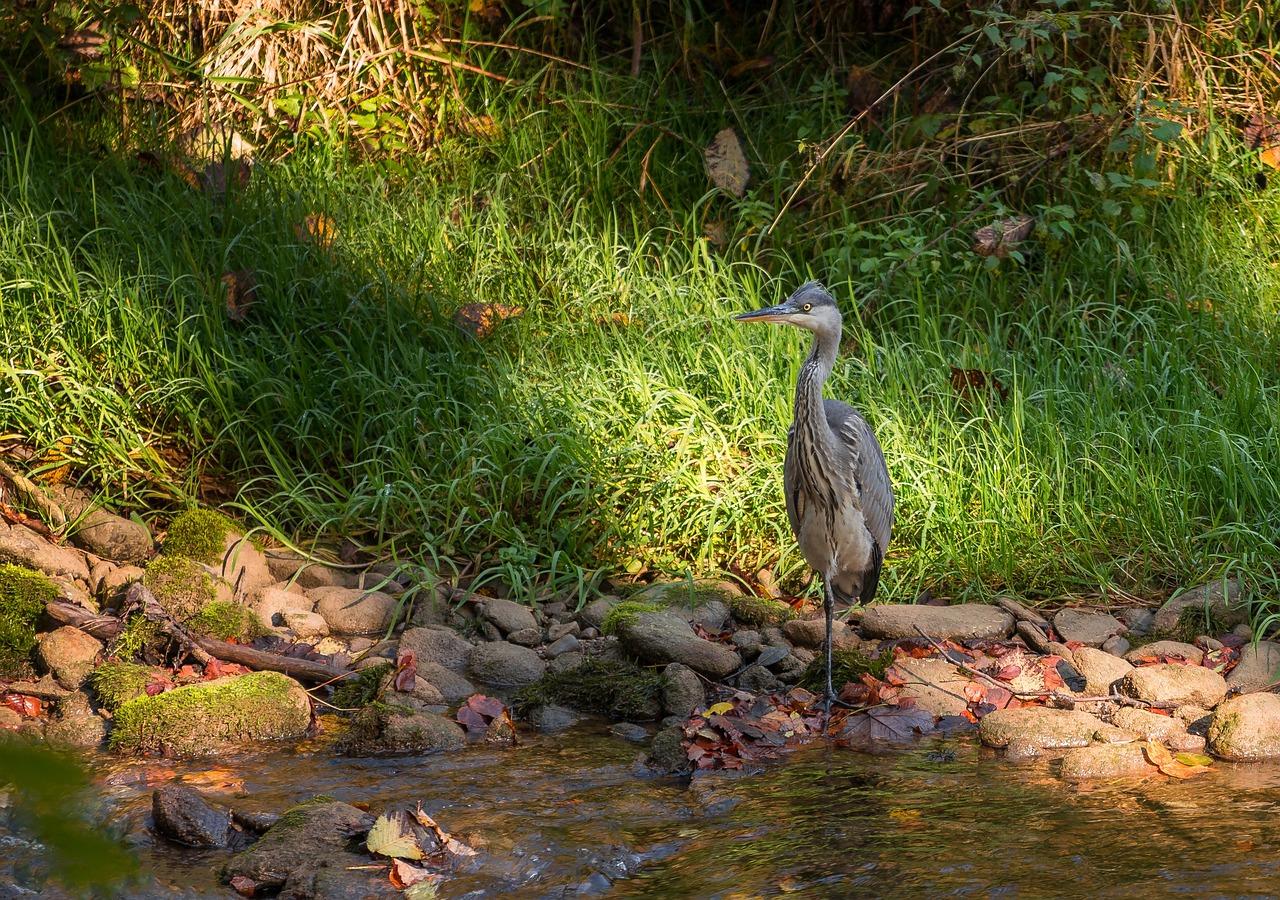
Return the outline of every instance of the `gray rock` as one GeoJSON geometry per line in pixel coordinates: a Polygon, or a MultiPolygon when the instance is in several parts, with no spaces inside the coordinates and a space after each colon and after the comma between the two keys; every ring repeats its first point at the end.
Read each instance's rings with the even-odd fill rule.
{"type": "Polygon", "coordinates": [[[306,611],[285,611],[283,617],[285,626],[292,631],[296,637],[303,640],[327,636],[330,631],[328,623],[323,616],[318,613],[306,611]]]}
{"type": "Polygon", "coordinates": [[[229,841],[232,825],[229,811],[215,809],[208,803],[200,792],[189,786],[174,784],[157,789],[153,794],[152,813],[155,829],[167,839],[186,846],[195,847],[225,847],[229,841]]]}
{"type": "Polygon", "coordinates": [[[1002,638],[1010,636],[1014,629],[1014,617],[1001,608],[982,604],[966,604],[944,607],[913,605],[886,604],[869,607],[862,618],[861,629],[863,636],[885,639],[918,638],[917,626],[934,639],[962,641],[983,638],[1002,638]]]}
{"type": "Polygon", "coordinates": [[[114,514],[99,505],[91,494],[80,489],[66,485],[53,485],[49,491],[72,525],[71,540],[75,545],[103,558],[131,563],[144,562],[155,548],[151,533],[144,525],[114,514]]]}
{"type": "Polygon", "coordinates": [[[1280,674],[1280,644],[1269,641],[1258,641],[1256,645],[1246,645],[1241,648],[1239,661],[1226,678],[1227,686],[1241,693],[1251,693],[1267,689],[1276,683],[1277,678],[1280,674]]]}
{"type": "Polygon", "coordinates": [[[1136,668],[1120,680],[1119,691],[1129,697],[1152,702],[1199,705],[1211,708],[1219,703],[1227,692],[1227,685],[1224,678],[1216,672],[1201,666],[1165,663],[1136,668]]]}
{"type": "Polygon", "coordinates": [[[531,712],[529,718],[530,723],[541,732],[548,733],[566,730],[577,724],[581,718],[576,711],[561,706],[548,704],[534,708],[531,712]]]}
{"type": "Polygon", "coordinates": [[[541,628],[535,627],[511,632],[506,636],[509,642],[523,646],[532,647],[542,643],[543,633],[541,628]]]}
{"type": "Polygon", "coordinates": [[[727,646],[710,642],[698,637],[685,619],[668,612],[648,612],[625,618],[618,623],[617,635],[624,650],[647,662],[654,663],[678,662],[714,679],[724,678],[737,670],[741,663],[739,655],[727,646]]]}
{"type": "Polygon", "coordinates": [[[477,688],[465,677],[453,670],[433,662],[418,661],[418,679],[427,681],[440,693],[447,704],[461,701],[477,693],[477,688]]]}
{"type": "Polygon", "coordinates": [[[580,646],[580,642],[574,634],[570,633],[566,633],[545,648],[545,653],[547,657],[553,659],[565,653],[578,650],[580,646]]]}
{"type": "Polygon", "coordinates": [[[113,599],[134,582],[142,579],[145,574],[145,570],[137,566],[129,565],[119,566],[107,565],[102,571],[99,579],[95,586],[95,593],[104,600],[113,599]]]}
{"type": "Polygon", "coordinates": [[[1208,730],[1208,748],[1213,755],[1230,761],[1253,762],[1280,758],[1280,696],[1268,692],[1245,694],[1222,702],[1215,711],[1208,730]]]}
{"type": "Polygon", "coordinates": [[[662,695],[662,704],[664,713],[669,716],[675,716],[683,720],[688,719],[696,710],[706,708],[706,694],[702,680],[691,668],[678,663],[671,663],[663,670],[664,680],[662,695]]]}
{"type": "Polygon", "coordinates": [[[41,671],[50,673],[64,687],[74,691],[81,686],[92,671],[103,646],[97,639],[72,626],[63,626],[43,636],[36,647],[36,661],[41,671]]]}
{"type": "Polygon", "coordinates": [[[1013,709],[998,709],[985,715],[979,722],[979,738],[984,745],[998,748],[1011,747],[1020,750],[1029,749],[1036,750],[1084,747],[1091,743],[1096,733],[1110,728],[1098,718],[1082,711],[1038,706],[1030,706],[1013,709]]]}
{"type": "Polygon", "coordinates": [[[532,649],[504,642],[481,644],[473,650],[468,667],[468,674],[475,679],[489,684],[510,686],[532,684],[543,675],[546,665],[532,649]]]}
{"type": "Polygon", "coordinates": [[[490,599],[479,608],[482,617],[493,624],[505,635],[530,629],[537,629],[538,624],[532,611],[527,607],[508,599],[490,599]]]}
{"type": "Polygon", "coordinates": [[[1086,680],[1084,691],[1088,696],[1100,696],[1110,694],[1114,683],[1129,673],[1133,668],[1130,663],[1101,649],[1085,647],[1074,651],[1072,659],[1075,668],[1086,680]]]}
{"type": "Polygon", "coordinates": [[[1164,604],[1156,613],[1151,624],[1150,632],[1157,635],[1172,634],[1179,631],[1179,621],[1185,610],[1190,614],[1198,613],[1199,626],[1194,626],[1195,633],[1205,629],[1207,609],[1212,622],[1225,630],[1248,620],[1248,604],[1241,592],[1238,580],[1233,578],[1224,581],[1220,579],[1191,588],[1176,595],[1164,604]]]}
{"type": "Polygon", "coordinates": [[[550,625],[547,631],[547,637],[548,641],[554,642],[565,636],[571,635],[577,637],[581,631],[581,627],[577,621],[570,621],[572,622],[561,623],[550,625]]]}
{"type": "Polygon", "coordinates": [[[48,542],[35,532],[23,526],[10,524],[7,520],[0,519],[0,564],[8,563],[32,569],[51,576],[64,576],[88,582],[89,570],[86,558],[82,552],[61,547],[48,542]]]}
{"type": "Polygon", "coordinates": [[[773,673],[763,666],[758,664],[752,664],[744,669],[738,677],[737,685],[740,690],[758,694],[767,694],[781,689],[781,682],[773,673]]]}
{"type": "Polygon", "coordinates": [[[762,638],[759,632],[751,629],[743,629],[734,633],[730,639],[733,644],[741,649],[754,648],[753,655],[758,654],[760,645],[762,645],[762,638]]]}
{"type": "Polygon", "coordinates": [[[1075,782],[1140,777],[1153,773],[1156,769],[1146,758],[1142,743],[1110,743],[1069,749],[1062,755],[1060,775],[1064,780],[1075,782]]]}
{"type": "MultiPolygon", "coordinates": [[[[784,636],[794,645],[814,650],[820,649],[825,641],[825,619],[797,619],[786,622],[781,626],[784,636]]],[[[848,626],[844,621],[834,620],[832,629],[833,643],[838,645],[840,638],[851,633],[848,626]]]]}
{"type": "Polygon", "coordinates": [[[256,882],[260,889],[271,890],[283,887],[294,879],[305,879],[325,868],[368,865],[368,857],[348,852],[348,844],[371,827],[374,821],[372,816],[348,804],[336,801],[320,802],[318,798],[292,808],[249,849],[232,858],[223,868],[222,877],[227,882],[238,876],[245,876],[256,882]]]}
{"type": "Polygon", "coordinates": [[[936,717],[963,714],[969,703],[963,692],[972,679],[960,673],[956,666],[941,659],[905,657],[897,661],[896,666],[906,680],[899,688],[899,696],[914,700],[916,706],[936,717]]]}
{"type": "Polygon", "coordinates": [[[1139,647],[1129,652],[1124,658],[1132,664],[1139,665],[1145,660],[1155,659],[1161,656],[1170,657],[1180,657],[1197,666],[1202,662],[1204,654],[1201,649],[1192,644],[1170,640],[1160,640],[1139,647]]]}
{"type": "Polygon", "coordinates": [[[651,767],[662,773],[673,774],[685,771],[689,768],[688,758],[682,744],[683,734],[680,726],[672,726],[664,728],[655,735],[645,762],[651,767]]]}
{"type": "Polygon", "coordinates": [[[1251,626],[1246,623],[1242,623],[1237,625],[1232,629],[1231,633],[1244,638],[1247,640],[1252,639],[1253,633],[1251,626]]]}
{"type": "Polygon", "coordinates": [[[1149,634],[1154,617],[1154,611],[1142,607],[1130,607],[1116,610],[1116,617],[1125,624],[1129,632],[1138,636],[1144,636],[1149,634]]]}
{"type": "Polygon", "coordinates": [[[787,684],[792,684],[797,682],[807,667],[811,657],[803,655],[811,653],[801,648],[796,648],[782,660],[770,668],[779,680],[787,684]]]}
{"type": "Polygon", "coordinates": [[[1129,641],[1124,637],[1120,635],[1115,635],[1110,637],[1101,645],[1101,649],[1105,652],[1117,657],[1123,657],[1129,652],[1131,645],[1129,641]]]}
{"type": "Polygon", "coordinates": [[[609,731],[614,736],[633,743],[643,743],[649,741],[649,733],[647,729],[640,725],[628,722],[620,722],[611,726],[609,731]]]}
{"type": "Polygon", "coordinates": [[[220,564],[215,567],[215,572],[235,588],[237,594],[250,604],[257,600],[263,590],[275,584],[278,580],[272,575],[265,555],[249,540],[234,532],[229,532],[225,538],[225,550],[220,564]]]}
{"type": "Polygon", "coordinates": [[[731,614],[729,606],[723,600],[709,600],[698,605],[688,616],[688,621],[694,625],[701,625],[706,632],[713,633],[723,631],[728,625],[731,614]]]}
{"type": "Polygon", "coordinates": [[[102,718],[94,713],[88,698],[84,693],[76,692],[57,700],[57,717],[45,727],[45,741],[52,745],[81,750],[95,749],[101,746],[107,735],[106,724],[102,718]]]}
{"type": "Polygon", "coordinates": [[[435,663],[451,669],[466,669],[475,647],[455,631],[444,626],[427,626],[405,630],[401,636],[399,646],[400,652],[411,651],[415,653],[420,672],[424,663],[435,663]]]}
{"type": "Polygon", "coordinates": [[[380,591],[366,592],[356,589],[336,587],[324,587],[309,590],[307,596],[315,602],[315,611],[324,618],[333,634],[370,634],[387,632],[393,622],[399,605],[396,599],[380,591]]]}
{"type": "Polygon", "coordinates": [[[580,650],[565,653],[550,660],[548,666],[548,671],[560,673],[580,666],[587,656],[580,650]]]}
{"type": "Polygon", "coordinates": [[[602,597],[585,606],[578,614],[579,620],[584,628],[592,628],[599,629],[609,611],[620,602],[616,597],[602,597]]]}
{"type": "Polygon", "coordinates": [[[1189,732],[1202,735],[1206,733],[1212,717],[1212,712],[1208,709],[1194,705],[1184,705],[1176,708],[1172,711],[1172,717],[1182,723],[1189,732]]]}
{"type": "Polygon", "coordinates": [[[1063,607],[1053,618],[1053,625],[1063,642],[1079,642],[1090,647],[1101,647],[1107,639],[1123,631],[1126,626],[1113,616],[1103,613],[1092,613],[1063,607]]]}
{"type": "Polygon", "coordinates": [[[276,586],[272,586],[261,591],[258,598],[252,605],[253,610],[265,624],[274,628],[287,628],[285,617],[287,613],[312,612],[315,603],[304,594],[276,586]]]}

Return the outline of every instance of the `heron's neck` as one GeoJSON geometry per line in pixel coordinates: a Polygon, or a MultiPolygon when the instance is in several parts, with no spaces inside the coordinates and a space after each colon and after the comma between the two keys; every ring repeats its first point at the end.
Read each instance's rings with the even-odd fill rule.
{"type": "Polygon", "coordinates": [[[803,365],[797,378],[795,402],[796,409],[816,413],[822,410],[823,399],[822,392],[823,386],[833,370],[838,351],[840,335],[839,331],[822,330],[814,332],[814,339],[811,352],[803,365]]]}

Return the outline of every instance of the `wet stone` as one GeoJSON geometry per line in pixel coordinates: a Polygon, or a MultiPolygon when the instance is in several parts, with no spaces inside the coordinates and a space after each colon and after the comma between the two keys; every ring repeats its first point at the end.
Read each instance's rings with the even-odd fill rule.
{"type": "Polygon", "coordinates": [[[999,607],[982,604],[965,604],[943,607],[891,604],[868,607],[862,619],[861,628],[863,636],[884,639],[919,638],[918,628],[934,639],[960,641],[987,638],[1006,638],[1014,632],[1014,617],[999,607]]]}
{"type": "Polygon", "coordinates": [[[1013,709],[999,709],[987,714],[979,721],[979,737],[984,745],[1000,748],[1014,745],[1043,749],[1052,749],[1087,746],[1098,731],[1108,728],[1099,718],[1081,711],[1031,706],[1013,709]]]}
{"type": "Polygon", "coordinates": [[[1108,639],[1124,630],[1124,625],[1115,617],[1105,613],[1093,613],[1067,608],[1058,611],[1053,620],[1053,626],[1064,642],[1079,642],[1091,647],[1101,647],[1108,639]]]}
{"type": "Polygon", "coordinates": [[[650,736],[649,731],[641,725],[628,722],[620,722],[611,726],[609,730],[612,735],[632,743],[643,743],[648,741],[650,736]]]}
{"type": "Polygon", "coordinates": [[[1098,744],[1067,750],[1062,757],[1059,775],[1065,780],[1076,782],[1092,780],[1105,780],[1146,776],[1156,770],[1147,759],[1140,743],[1114,743],[1109,744],[1098,744]]]}
{"type": "Polygon", "coordinates": [[[550,733],[565,730],[574,726],[580,721],[580,715],[574,711],[565,707],[549,704],[532,709],[528,721],[541,732],[550,733]]]}
{"type": "Polygon", "coordinates": [[[232,831],[229,812],[216,809],[209,804],[200,792],[189,786],[176,784],[162,787],[153,792],[152,813],[156,830],[167,839],[186,846],[195,847],[225,847],[232,831]]]}
{"type": "Polygon", "coordinates": [[[1280,696],[1270,693],[1253,693],[1239,696],[1222,702],[1214,712],[1208,731],[1208,749],[1214,755],[1230,761],[1253,762],[1280,758],[1280,696]]]}
{"type": "Polygon", "coordinates": [[[348,804],[335,801],[325,802],[318,799],[292,808],[249,849],[234,857],[224,866],[222,876],[225,883],[237,876],[249,877],[265,890],[281,888],[295,879],[304,879],[327,867],[368,865],[367,857],[348,852],[347,847],[354,836],[367,832],[375,820],[372,816],[348,804]]]}
{"type": "Polygon", "coordinates": [[[682,720],[689,718],[695,710],[705,708],[706,702],[706,694],[702,680],[692,669],[678,663],[671,663],[663,670],[664,680],[662,695],[663,710],[667,715],[678,717],[682,720]]]}
{"type": "Polygon", "coordinates": [[[1136,668],[1120,681],[1120,692],[1130,697],[1151,702],[1178,704],[1191,704],[1209,707],[1215,706],[1226,694],[1227,685],[1221,674],[1197,665],[1157,664],[1136,668]]]}

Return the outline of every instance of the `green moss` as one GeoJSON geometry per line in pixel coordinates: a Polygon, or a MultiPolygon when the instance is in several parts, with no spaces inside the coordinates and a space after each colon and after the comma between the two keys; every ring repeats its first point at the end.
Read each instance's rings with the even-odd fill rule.
{"type": "Polygon", "coordinates": [[[89,678],[89,685],[98,697],[103,707],[113,712],[125,703],[144,694],[146,685],[150,680],[151,670],[148,666],[122,661],[111,661],[98,666],[89,678]]]}
{"type": "MultiPolygon", "coordinates": [[[[839,650],[834,651],[832,659],[832,683],[838,691],[844,684],[859,681],[864,674],[869,674],[878,679],[883,679],[887,668],[894,663],[894,652],[889,648],[877,657],[868,656],[859,649],[839,650]]],[[[799,679],[799,684],[807,689],[820,692],[826,689],[826,669],[825,654],[819,653],[808,665],[799,679]]]]}
{"type": "Polygon", "coordinates": [[[33,674],[30,656],[36,645],[35,624],[44,611],[47,603],[59,596],[56,586],[43,575],[22,567],[8,564],[0,566],[0,677],[25,677],[33,674]]]}
{"type": "Polygon", "coordinates": [[[663,607],[654,603],[635,601],[625,601],[612,607],[603,619],[601,626],[601,632],[606,635],[614,635],[621,623],[632,620],[641,613],[660,611],[663,607]]]}
{"type": "Polygon", "coordinates": [[[559,672],[548,672],[538,681],[518,691],[512,698],[512,705],[521,715],[538,706],[555,704],[615,718],[636,719],[652,718],[660,700],[665,679],[659,674],[645,670],[632,662],[592,657],[574,668],[559,672]]]}
{"type": "Polygon", "coordinates": [[[187,627],[197,635],[214,637],[224,640],[233,639],[243,642],[271,633],[255,612],[242,604],[231,601],[214,601],[207,604],[194,616],[186,622],[187,627]]]}
{"type": "Polygon", "coordinates": [[[341,709],[349,710],[360,709],[376,701],[380,695],[383,681],[394,667],[390,662],[368,667],[360,671],[357,678],[344,681],[334,692],[332,699],[333,705],[341,709]]]}
{"type": "Polygon", "coordinates": [[[735,595],[728,598],[729,607],[736,621],[756,627],[776,625],[796,618],[796,613],[789,605],[773,600],[750,595],[735,595]]]}
{"type": "Polygon", "coordinates": [[[117,637],[111,649],[111,654],[126,660],[133,660],[143,656],[148,648],[153,648],[158,654],[167,639],[163,638],[159,623],[146,619],[141,613],[131,617],[126,623],[124,628],[117,637]]]}
{"type": "Polygon", "coordinates": [[[296,739],[305,736],[310,724],[310,706],[294,681],[275,672],[259,672],[177,688],[155,696],[142,696],[124,703],[115,713],[109,748],[119,753],[154,753],[173,756],[198,756],[218,752],[247,741],[270,741],[296,739]]]}
{"type": "Polygon", "coordinates": [[[226,536],[234,527],[232,522],[220,513],[205,509],[193,509],[180,514],[170,525],[163,548],[164,556],[184,558],[211,565],[221,561],[224,552],[226,536]]]}
{"type": "Polygon", "coordinates": [[[178,621],[183,624],[216,600],[216,594],[211,577],[200,565],[190,559],[180,557],[160,556],[149,564],[143,579],[144,584],[155,596],[161,607],[178,621]]]}

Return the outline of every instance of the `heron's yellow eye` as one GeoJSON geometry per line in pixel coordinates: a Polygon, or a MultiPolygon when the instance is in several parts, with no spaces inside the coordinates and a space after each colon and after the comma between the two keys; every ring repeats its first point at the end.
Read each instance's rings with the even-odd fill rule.
{"type": "Polygon", "coordinates": [[[807,303],[802,306],[802,310],[806,312],[810,311],[811,309],[811,304],[807,303]]]}

